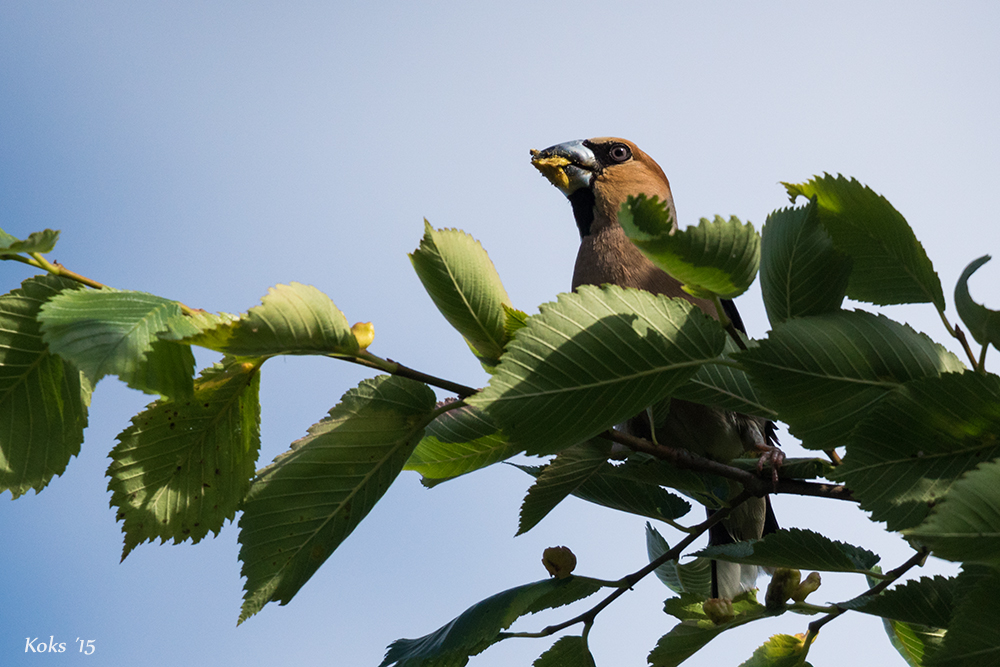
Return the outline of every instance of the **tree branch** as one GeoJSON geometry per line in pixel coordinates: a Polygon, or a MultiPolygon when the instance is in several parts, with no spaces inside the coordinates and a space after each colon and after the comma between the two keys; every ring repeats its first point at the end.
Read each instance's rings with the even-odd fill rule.
{"type": "Polygon", "coordinates": [[[644,439],[629,435],[610,428],[600,436],[636,451],[648,454],[658,459],[670,462],[679,467],[716,475],[741,483],[753,496],[761,496],[771,493],[811,496],[850,501],[855,501],[849,489],[843,486],[811,482],[795,479],[779,479],[776,485],[771,479],[760,477],[750,472],[703,457],[685,449],[656,444],[644,439]]]}
{"type": "MultiPolygon", "coordinates": [[[[873,596],[878,594],[896,581],[904,574],[915,566],[920,565],[925,561],[929,552],[926,548],[922,548],[903,564],[886,574],[883,580],[863,593],[858,597],[873,596]]],[[[815,639],[822,627],[849,610],[834,604],[834,610],[823,617],[808,624],[808,633],[803,644],[808,648],[815,639]]]]}

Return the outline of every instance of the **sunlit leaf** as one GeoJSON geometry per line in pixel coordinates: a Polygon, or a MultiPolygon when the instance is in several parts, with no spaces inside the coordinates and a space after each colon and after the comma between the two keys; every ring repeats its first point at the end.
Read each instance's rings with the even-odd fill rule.
{"type": "Polygon", "coordinates": [[[704,297],[715,294],[723,298],[734,298],[744,292],[755,279],[760,260],[760,238],[750,223],[744,224],[734,217],[727,221],[717,215],[713,221],[702,218],[698,226],[675,231],[675,223],[665,201],[640,195],[636,197],[629,196],[619,212],[618,219],[625,233],[646,257],[666,272],[678,280],[693,294],[704,297]]]}
{"type": "Polygon", "coordinates": [[[60,232],[56,230],[47,229],[37,232],[33,232],[24,240],[19,239],[0,229],[0,256],[16,254],[38,253],[43,254],[53,251],[60,232]]]}
{"type": "Polygon", "coordinates": [[[337,308],[329,297],[313,286],[291,283],[270,288],[261,303],[236,320],[226,315],[211,316],[203,314],[204,322],[196,322],[200,331],[183,340],[191,344],[202,346],[234,356],[263,357],[288,354],[294,355],[349,354],[358,352],[359,346],[345,315],[337,308]],[[206,328],[212,321],[212,317],[219,318],[214,327],[206,328]]]}
{"type": "Polygon", "coordinates": [[[157,539],[178,543],[188,540],[197,543],[210,532],[217,534],[226,520],[232,520],[250,485],[260,444],[259,367],[251,362],[228,359],[205,370],[196,381],[193,396],[183,399],[161,399],[131,419],[133,423],[117,437],[119,441],[110,454],[108,490],[112,492],[111,503],[123,525],[124,538],[123,559],[139,544],[157,539]]]}
{"type": "Polygon", "coordinates": [[[739,667],[799,667],[803,665],[803,660],[807,652],[807,646],[805,642],[805,635],[796,635],[778,634],[771,637],[762,645],[756,649],[750,659],[742,663],[739,667]]]}
{"type": "Polygon", "coordinates": [[[147,393],[155,393],[171,397],[189,397],[193,387],[194,358],[189,346],[162,339],[158,334],[169,329],[172,320],[183,319],[180,304],[148,293],[104,289],[68,290],[50,298],[42,307],[38,317],[42,326],[43,338],[51,352],[71,361],[79,367],[93,386],[106,375],[116,375],[129,386],[147,393]]]}
{"type": "Polygon", "coordinates": [[[503,306],[510,306],[510,300],[491,261],[479,242],[464,232],[453,229],[434,230],[425,220],[425,234],[418,248],[409,257],[421,281],[434,303],[452,326],[461,333],[482,362],[491,367],[497,364],[508,338],[505,327],[508,323],[508,315],[503,306]]]}
{"type": "Polygon", "coordinates": [[[62,291],[82,289],[80,283],[47,275],[26,279],[20,287],[0,297],[0,491],[10,490],[13,499],[33,488],[37,493],[56,475],[62,474],[71,458],[80,451],[90,398],[90,385],[73,363],[50,353],[45,345],[37,316],[42,305],[62,291]]]}

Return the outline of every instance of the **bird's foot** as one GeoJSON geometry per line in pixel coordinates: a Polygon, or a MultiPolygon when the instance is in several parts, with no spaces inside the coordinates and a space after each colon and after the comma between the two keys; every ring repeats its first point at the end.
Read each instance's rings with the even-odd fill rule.
{"type": "Polygon", "coordinates": [[[759,444],[756,448],[760,453],[757,465],[757,469],[758,473],[763,473],[765,465],[771,467],[771,475],[773,484],[777,486],[779,475],[779,470],[786,457],[783,451],[779,448],[773,445],[767,444],[759,444]]]}

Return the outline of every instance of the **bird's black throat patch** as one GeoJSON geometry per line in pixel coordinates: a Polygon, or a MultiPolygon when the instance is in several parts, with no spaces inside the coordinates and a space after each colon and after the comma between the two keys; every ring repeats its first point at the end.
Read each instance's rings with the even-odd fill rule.
{"type": "Polygon", "coordinates": [[[592,190],[588,187],[581,187],[568,196],[568,198],[571,204],[575,220],[582,238],[586,236],[590,235],[594,217],[595,197],[592,190]]]}

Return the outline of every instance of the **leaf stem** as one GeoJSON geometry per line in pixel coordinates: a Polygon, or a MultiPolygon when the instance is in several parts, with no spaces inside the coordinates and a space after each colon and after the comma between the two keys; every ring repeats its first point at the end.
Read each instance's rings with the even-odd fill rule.
{"type": "Polygon", "coordinates": [[[411,379],[455,393],[461,400],[477,393],[477,389],[418,371],[390,359],[384,359],[365,350],[354,355],[328,355],[333,357],[385,372],[394,375],[411,379]]]}
{"type": "Polygon", "coordinates": [[[939,309],[938,312],[946,328],[953,337],[959,341],[972,365],[973,369],[981,373],[984,373],[985,349],[983,353],[981,360],[977,362],[977,359],[971,348],[964,332],[957,324],[953,326],[948,319],[944,311],[939,309]]]}

